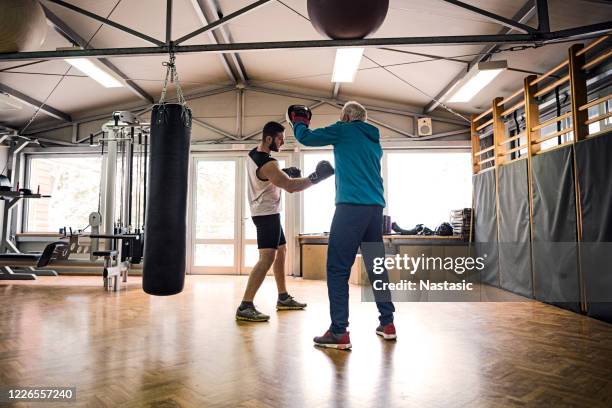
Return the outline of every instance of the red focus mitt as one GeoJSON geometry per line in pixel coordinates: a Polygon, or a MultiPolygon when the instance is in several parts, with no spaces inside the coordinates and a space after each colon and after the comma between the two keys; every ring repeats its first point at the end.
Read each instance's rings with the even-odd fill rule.
{"type": "Polygon", "coordinates": [[[286,117],[289,124],[293,127],[298,123],[304,123],[307,127],[310,125],[310,121],[312,117],[312,113],[310,109],[303,105],[292,105],[288,108],[286,117]]]}

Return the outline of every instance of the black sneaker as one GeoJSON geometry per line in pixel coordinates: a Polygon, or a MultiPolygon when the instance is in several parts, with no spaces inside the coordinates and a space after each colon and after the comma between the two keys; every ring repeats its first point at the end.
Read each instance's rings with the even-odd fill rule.
{"type": "Polygon", "coordinates": [[[352,347],[350,340],[349,332],[342,334],[335,334],[328,330],[323,336],[318,336],[313,339],[315,346],[321,347],[338,349],[347,350],[352,347]]]}
{"type": "Polygon", "coordinates": [[[238,307],[236,314],[236,320],[255,322],[265,322],[269,320],[270,316],[264,314],[260,312],[254,307],[248,307],[241,310],[238,307]]]}
{"type": "Polygon", "coordinates": [[[277,300],[276,310],[300,310],[304,309],[307,305],[306,303],[301,303],[296,301],[292,296],[288,296],[285,300],[277,300]]]}

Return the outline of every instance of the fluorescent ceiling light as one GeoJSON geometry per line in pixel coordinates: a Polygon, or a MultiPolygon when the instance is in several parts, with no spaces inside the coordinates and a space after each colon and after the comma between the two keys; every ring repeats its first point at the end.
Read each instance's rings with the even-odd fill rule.
{"type": "Polygon", "coordinates": [[[449,100],[450,103],[459,102],[468,102],[504,70],[507,69],[507,61],[491,61],[489,62],[479,63],[477,69],[470,73],[465,81],[453,95],[449,100]]]}
{"type": "Polygon", "coordinates": [[[65,61],[80,71],[93,79],[99,83],[103,86],[107,88],[112,88],[123,87],[123,84],[115,78],[97,66],[92,62],[85,58],[76,58],[74,59],[66,59],[65,61]]]}
{"type": "Polygon", "coordinates": [[[341,82],[353,82],[357,73],[364,50],[364,48],[343,48],[338,50],[337,49],[332,78],[332,82],[336,83],[341,82]]]}

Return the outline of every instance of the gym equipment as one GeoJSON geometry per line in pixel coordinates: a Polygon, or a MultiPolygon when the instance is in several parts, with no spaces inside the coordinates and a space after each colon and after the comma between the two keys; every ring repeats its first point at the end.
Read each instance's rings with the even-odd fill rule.
{"type": "Polygon", "coordinates": [[[293,127],[298,123],[302,123],[309,127],[312,116],[312,113],[310,109],[303,105],[292,105],[288,107],[286,115],[286,119],[289,124],[293,127]]]}
{"type": "Polygon", "coordinates": [[[7,176],[3,175],[0,175],[0,191],[10,191],[12,186],[10,180],[7,176]]]}
{"type": "Polygon", "coordinates": [[[21,189],[18,191],[8,191],[4,190],[0,191],[0,199],[4,200],[2,229],[0,235],[0,257],[4,256],[7,262],[0,262],[0,266],[5,271],[0,273],[0,280],[32,280],[36,279],[36,275],[57,276],[57,272],[49,270],[47,271],[36,271],[30,254],[23,254],[12,241],[10,238],[11,230],[11,214],[14,207],[24,199],[32,199],[49,198],[49,195],[34,194],[28,189],[21,189]],[[11,266],[27,266],[32,273],[17,273],[12,270],[11,266]],[[19,259],[29,261],[24,265],[21,263],[15,263],[11,264],[8,260],[16,262],[19,259]]]}
{"type": "Polygon", "coordinates": [[[300,178],[301,176],[301,171],[299,168],[295,167],[288,167],[290,168],[285,168],[281,170],[286,173],[290,178],[300,178]]]}
{"type": "MultiPolygon", "coordinates": [[[[95,141],[101,147],[102,155],[106,154],[101,185],[102,195],[99,204],[98,212],[92,212],[89,217],[90,237],[90,260],[94,261],[103,257],[104,263],[102,275],[105,290],[119,290],[119,279],[126,283],[131,265],[140,263],[142,259],[144,210],[146,204],[147,152],[148,134],[150,130],[149,124],[141,122],[133,113],[125,111],[117,111],[112,113],[112,120],[102,126],[102,136],[95,141]],[[119,183],[119,213],[115,216],[116,189],[119,183]]],[[[94,135],[90,135],[90,145],[94,145],[94,135]]]]}
{"type": "Polygon", "coordinates": [[[29,267],[42,268],[48,265],[53,259],[65,259],[68,257],[69,247],[67,243],[63,242],[52,242],[45,247],[42,253],[10,253],[0,254],[0,266],[5,267],[29,267]]]}
{"type": "Polygon", "coordinates": [[[169,295],[178,293],[182,290],[184,282],[186,249],[186,218],[189,150],[191,130],[191,111],[181,104],[161,104],[154,107],[152,114],[152,127],[149,202],[146,215],[146,224],[145,228],[147,239],[146,243],[143,276],[143,287],[146,293],[157,295],[169,295]],[[169,241],[165,238],[169,236],[173,239],[169,241]]]}
{"type": "MultiPolygon", "coordinates": [[[[147,136],[150,131],[149,123],[140,123],[131,112],[117,111],[112,114],[112,120],[103,125],[102,130],[103,136],[96,141],[101,145],[103,154],[106,145],[106,159],[103,171],[104,177],[101,190],[104,194],[99,206],[103,231],[107,234],[140,232],[142,230],[141,209],[146,200],[146,186],[147,136]],[[115,194],[117,181],[119,184],[119,192],[120,209],[119,213],[115,215],[115,194]],[[136,213],[134,218],[132,213],[133,199],[136,199],[136,213]],[[140,187],[141,177],[145,186],[141,192],[140,187]],[[134,180],[134,168],[136,164],[137,169],[136,180],[134,180]],[[133,186],[134,181],[137,183],[135,195],[133,186]],[[141,165],[144,160],[145,166],[141,165]],[[138,131],[138,138],[135,137],[138,131]]],[[[94,142],[93,135],[90,135],[90,145],[94,142]]]]}
{"type": "Polygon", "coordinates": [[[330,162],[323,160],[318,163],[314,172],[309,175],[308,177],[312,183],[312,184],[316,184],[329,177],[335,174],[335,171],[330,162]]]}
{"type": "Polygon", "coordinates": [[[169,62],[164,64],[167,68],[159,103],[154,106],[151,115],[151,138],[149,192],[149,201],[145,217],[145,237],[143,276],[143,289],[147,294],[165,296],[179,293],[183,290],[186,267],[186,222],[189,160],[192,118],[192,112],[186,105],[176,69],[174,53],[170,53],[169,62]],[[177,103],[170,104],[165,101],[169,79],[176,83],[177,103]]]}
{"type": "Polygon", "coordinates": [[[375,32],[382,24],[387,14],[389,6],[389,0],[307,0],[307,11],[312,24],[319,33],[332,39],[361,39],[375,32]]]}
{"type": "Polygon", "coordinates": [[[186,221],[189,157],[191,130],[191,110],[182,104],[167,104],[163,103],[154,106],[152,113],[151,130],[149,201],[146,214],[145,233],[146,238],[144,255],[143,288],[146,293],[154,295],[173,295],[181,292],[183,288],[186,264],[186,221]]]}
{"type": "Polygon", "coordinates": [[[459,235],[465,238],[471,237],[472,213],[472,208],[463,208],[465,209],[452,210],[450,216],[451,224],[453,227],[453,231],[455,235],[459,235]]]}
{"type": "Polygon", "coordinates": [[[111,241],[111,248],[107,250],[102,250],[92,251],[92,256],[97,257],[101,257],[104,259],[103,280],[104,289],[107,290],[113,289],[115,291],[119,291],[119,278],[126,284],[131,264],[135,263],[130,258],[131,254],[127,253],[123,250],[124,246],[117,243],[122,242],[141,241],[142,234],[125,234],[90,234],[90,238],[95,239],[107,239],[111,241]],[[118,251],[116,248],[122,248],[118,251]]]}
{"type": "Polygon", "coordinates": [[[47,25],[44,11],[38,0],[0,0],[0,7],[2,11],[0,14],[0,25],[1,29],[0,42],[0,53],[6,53],[32,51],[38,50],[45,40],[47,31],[47,25]]]}

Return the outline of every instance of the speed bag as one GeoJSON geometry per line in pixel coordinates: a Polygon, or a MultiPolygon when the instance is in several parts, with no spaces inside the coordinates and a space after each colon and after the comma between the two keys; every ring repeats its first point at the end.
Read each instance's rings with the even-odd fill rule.
{"type": "Polygon", "coordinates": [[[145,292],[152,295],[165,296],[180,293],[184,286],[186,263],[186,219],[188,188],[188,173],[192,117],[189,108],[180,104],[159,104],[154,106],[151,117],[151,126],[148,195],[145,219],[145,235],[143,269],[143,288],[145,292]]]}

